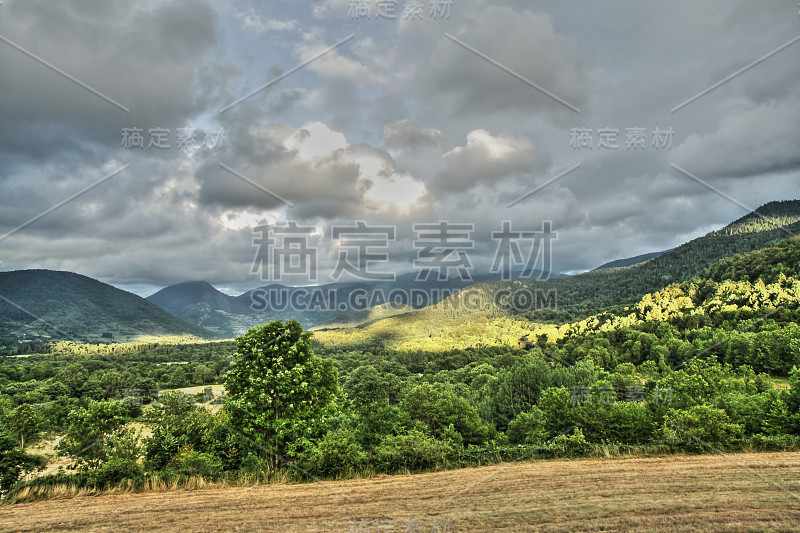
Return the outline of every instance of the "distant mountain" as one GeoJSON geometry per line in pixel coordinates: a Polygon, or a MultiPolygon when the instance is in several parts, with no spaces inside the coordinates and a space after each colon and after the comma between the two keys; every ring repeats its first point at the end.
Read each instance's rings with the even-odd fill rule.
{"type": "Polygon", "coordinates": [[[210,308],[232,313],[247,312],[247,307],[235,297],[224,294],[205,281],[192,281],[169,286],[148,297],[147,300],[176,315],[197,304],[205,304],[210,308]]]}
{"type": "MultiPolygon", "coordinates": [[[[416,281],[416,273],[397,275],[396,281],[346,281],[313,286],[290,287],[278,283],[257,288],[234,297],[223,294],[205,281],[186,282],[167,287],[150,296],[148,300],[173,314],[182,320],[209,330],[220,336],[231,337],[245,333],[251,327],[278,319],[285,320],[296,319],[306,327],[340,327],[356,325],[390,315],[385,306],[395,294],[398,298],[394,302],[409,309],[422,308],[437,302],[476,282],[500,279],[500,274],[476,274],[474,279],[465,281],[459,279],[416,281]]],[[[564,277],[564,274],[554,274],[550,277],[564,277]]],[[[518,277],[520,273],[516,271],[511,277],[518,277]]]]}
{"type": "Polygon", "coordinates": [[[642,263],[649,260],[663,255],[667,251],[663,251],[659,252],[654,252],[640,255],[628,258],[614,260],[606,263],[594,269],[595,271],[607,269],[627,267],[642,263]]]}
{"type": "Polygon", "coordinates": [[[88,342],[120,342],[158,336],[178,336],[208,338],[214,336],[208,331],[183,321],[141,297],[85,276],[69,272],[42,270],[23,270],[0,273],[0,339],[15,341],[24,340],[76,340],[88,342]]]}

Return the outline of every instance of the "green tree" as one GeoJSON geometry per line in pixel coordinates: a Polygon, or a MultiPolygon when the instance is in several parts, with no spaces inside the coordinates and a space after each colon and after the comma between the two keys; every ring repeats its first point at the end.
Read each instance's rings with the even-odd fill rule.
{"type": "Polygon", "coordinates": [[[118,401],[95,401],[91,400],[86,408],[78,408],[71,411],[68,416],[69,427],[66,435],[58,445],[58,449],[65,455],[73,456],[76,466],[95,469],[102,465],[108,459],[108,448],[107,439],[113,435],[126,422],[125,407],[118,401]]]}
{"type": "Polygon", "coordinates": [[[38,438],[45,425],[46,421],[41,412],[41,410],[30,404],[23,404],[12,411],[6,422],[7,426],[18,436],[20,443],[20,448],[24,448],[27,442],[29,444],[35,442],[38,438]]]}
{"type": "Polygon", "coordinates": [[[211,382],[214,378],[214,372],[210,368],[203,364],[200,364],[195,367],[193,374],[193,380],[194,384],[199,385],[203,385],[211,382]]]}
{"type": "Polygon", "coordinates": [[[0,494],[7,492],[20,478],[24,474],[39,468],[43,467],[46,461],[43,457],[26,454],[17,444],[16,438],[4,427],[0,426],[0,494]]]}
{"type": "Polygon", "coordinates": [[[706,405],[696,405],[685,410],[671,409],[666,417],[662,428],[662,432],[667,442],[702,451],[709,451],[713,445],[725,446],[744,433],[740,425],[731,423],[729,417],[725,411],[706,405]]]}
{"type": "Polygon", "coordinates": [[[545,441],[547,437],[547,433],[544,427],[545,422],[544,413],[537,407],[535,406],[528,412],[521,413],[509,423],[507,434],[510,442],[514,444],[533,444],[538,445],[545,441]]]}
{"type": "Polygon", "coordinates": [[[437,437],[442,437],[444,430],[451,425],[463,438],[467,444],[478,444],[483,442],[489,433],[488,429],[481,419],[476,408],[465,398],[458,396],[452,385],[441,383],[422,383],[409,391],[402,403],[402,408],[414,419],[425,423],[429,431],[437,437]]]}
{"type": "Polygon", "coordinates": [[[279,465],[276,454],[282,457],[299,454],[311,444],[310,440],[319,434],[326,412],[335,400],[338,390],[337,372],[331,361],[322,359],[314,354],[309,341],[311,334],[303,331],[302,327],[296,320],[285,322],[275,321],[251,329],[244,335],[237,338],[237,353],[226,378],[226,410],[229,414],[230,424],[263,452],[268,449],[271,453],[266,458],[274,469],[279,465]]]}

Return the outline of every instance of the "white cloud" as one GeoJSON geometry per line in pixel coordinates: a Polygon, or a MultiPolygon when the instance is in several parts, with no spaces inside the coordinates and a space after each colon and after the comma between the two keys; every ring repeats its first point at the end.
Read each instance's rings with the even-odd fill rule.
{"type": "Polygon", "coordinates": [[[288,150],[297,150],[300,156],[306,159],[312,159],[318,157],[328,157],[337,150],[347,149],[349,145],[345,137],[342,133],[333,131],[321,122],[316,121],[304,125],[297,131],[287,138],[284,144],[288,150]]]}

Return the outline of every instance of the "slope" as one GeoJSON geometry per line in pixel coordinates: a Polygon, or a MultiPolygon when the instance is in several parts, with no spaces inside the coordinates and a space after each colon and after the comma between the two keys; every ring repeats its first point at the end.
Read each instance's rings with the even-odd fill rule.
{"type": "Polygon", "coordinates": [[[501,344],[514,345],[541,329],[540,324],[563,324],[577,321],[603,311],[634,304],[645,295],[659,290],[673,283],[685,281],[702,274],[709,266],[725,258],[762,249],[791,235],[800,233],[800,200],[772,202],[718,230],[684,244],[649,261],[629,267],[591,271],[575,276],[544,281],[526,280],[479,283],[465,289],[434,306],[378,321],[360,329],[317,332],[317,342],[342,347],[383,347],[402,350],[422,349],[439,351],[447,349],[501,344]]]}
{"type": "Polygon", "coordinates": [[[15,342],[22,339],[37,340],[69,339],[91,342],[119,342],[154,336],[186,336],[208,338],[212,335],[202,328],[186,323],[141,297],[85,276],[69,272],[42,270],[23,270],[0,273],[0,338],[15,342]]]}

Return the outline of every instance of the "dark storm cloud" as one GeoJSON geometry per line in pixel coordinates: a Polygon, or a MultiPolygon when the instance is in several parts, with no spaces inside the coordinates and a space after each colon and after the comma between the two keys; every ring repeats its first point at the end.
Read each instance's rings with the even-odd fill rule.
{"type": "Polygon", "coordinates": [[[108,146],[119,145],[120,129],[127,126],[152,127],[179,127],[209,104],[198,99],[198,65],[218,40],[217,15],[204,1],[185,1],[148,6],[126,2],[104,2],[95,10],[96,2],[53,2],[25,0],[6,3],[0,21],[0,34],[54,65],[129,109],[130,113],[124,112],[7,45],[0,46],[0,59],[6,73],[0,81],[0,111],[5,119],[4,137],[23,137],[29,145],[45,144],[62,136],[90,139],[108,146]],[[53,132],[49,133],[48,123],[57,125],[53,132]]]}
{"type": "MultiPolygon", "coordinates": [[[[588,80],[582,52],[574,40],[556,32],[548,15],[525,10],[521,12],[502,6],[489,6],[474,18],[468,30],[460,31],[455,36],[474,49],[578,108],[584,107],[588,96],[588,80]]],[[[453,113],[474,116],[503,112],[543,113],[561,116],[570,116],[574,111],[506,72],[448,39],[442,39],[430,58],[426,89],[427,96],[445,106],[453,113]]]]}

